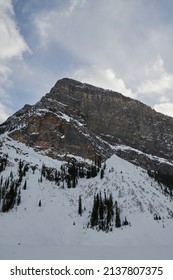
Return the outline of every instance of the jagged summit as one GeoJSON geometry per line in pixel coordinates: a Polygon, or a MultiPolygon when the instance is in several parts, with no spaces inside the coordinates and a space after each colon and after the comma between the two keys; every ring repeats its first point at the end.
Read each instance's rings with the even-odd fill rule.
{"type": "Polygon", "coordinates": [[[69,78],[63,78],[59,80],[58,80],[55,85],[54,87],[57,88],[62,87],[60,86],[66,85],[75,87],[88,88],[92,88],[96,90],[101,89],[105,91],[105,89],[98,87],[95,86],[87,83],[83,83],[79,81],[69,78]]]}
{"type": "Polygon", "coordinates": [[[128,100],[129,98],[131,101],[131,98],[123,96],[122,94],[109,89],[106,89],[92,85],[87,83],[83,83],[79,81],[69,78],[63,78],[59,80],[58,80],[55,85],[50,92],[51,94],[52,90],[54,92],[55,90],[64,92],[65,93],[69,92],[72,93],[74,89],[77,90],[82,93],[87,93],[88,91],[93,94],[97,94],[98,92],[98,91],[103,94],[105,93],[109,96],[113,95],[111,96],[117,95],[123,97],[128,100]]]}
{"type": "Polygon", "coordinates": [[[161,170],[167,173],[172,173],[173,151],[173,119],[156,112],[149,107],[136,100],[126,97],[119,93],[113,91],[100,88],[67,78],[64,78],[56,82],[55,86],[33,106],[26,105],[0,126],[0,134],[7,133],[10,137],[36,149],[44,152],[48,155],[54,158],[62,158],[68,154],[72,154],[86,158],[94,159],[95,154],[99,154],[105,159],[115,153],[128,160],[147,169],[161,170]]]}
{"type": "Polygon", "coordinates": [[[59,79],[56,83],[54,87],[58,87],[60,85],[66,84],[67,85],[82,86],[83,84],[83,83],[74,79],[69,78],[65,77],[66,78],[59,79]]]}

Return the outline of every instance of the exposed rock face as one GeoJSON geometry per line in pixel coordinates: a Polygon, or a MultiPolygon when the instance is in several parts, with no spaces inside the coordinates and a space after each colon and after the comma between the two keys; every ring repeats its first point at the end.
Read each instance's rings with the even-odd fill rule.
{"type": "Polygon", "coordinates": [[[0,134],[8,131],[9,136],[26,144],[41,150],[45,150],[48,155],[56,158],[65,154],[70,153],[88,158],[94,158],[95,154],[102,154],[103,159],[115,152],[122,157],[146,168],[159,169],[172,174],[173,168],[171,164],[173,160],[173,118],[164,115],[156,112],[149,107],[138,101],[125,97],[119,93],[106,90],[65,78],[58,81],[48,94],[33,106],[26,105],[3,124],[0,127],[0,134]],[[125,145],[132,148],[122,150],[121,145],[125,145]],[[157,157],[165,159],[161,164],[157,157]],[[151,158],[149,155],[156,156],[151,158]]]}

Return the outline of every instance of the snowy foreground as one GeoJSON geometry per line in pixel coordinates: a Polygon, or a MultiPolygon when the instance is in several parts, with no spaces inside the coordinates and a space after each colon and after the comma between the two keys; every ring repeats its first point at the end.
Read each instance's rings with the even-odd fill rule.
{"type": "Polygon", "coordinates": [[[173,200],[171,196],[163,192],[163,187],[158,185],[152,178],[150,178],[145,170],[123,160],[114,155],[106,163],[104,178],[100,180],[100,174],[91,179],[84,178],[79,180],[77,187],[68,189],[47,180],[43,178],[42,182],[39,181],[41,168],[43,163],[47,166],[59,169],[62,163],[40,154],[22,144],[9,139],[1,139],[0,153],[9,155],[9,162],[7,168],[1,172],[0,176],[7,177],[12,172],[17,175],[18,160],[26,161],[31,166],[37,167],[34,173],[30,167],[26,175],[27,186],[26,190],[21,189],[21,203],[8,212],[4,213],[0,213],[0,259],[173,259],[173,220],[172,216],[173,210],[173,200]],[[122,219],[126,216],[130,224],[119,228],[114,227],[113,231],[107,233],[95,230],[87,227],[93,203],[93,195],[100,190],[105,190],[107,194],[112,193],[114,200],[117,200],[120,206],[122,219]],[[82,198],[82,204],[85,209],[82,216],[78,215],[78,198],[80,194],[82,198]],[[159,214],[162,220],[154,220],[154,214],[159,214]],[[42,203],[41,207],[37,206],[40,199],[42,203]]]}

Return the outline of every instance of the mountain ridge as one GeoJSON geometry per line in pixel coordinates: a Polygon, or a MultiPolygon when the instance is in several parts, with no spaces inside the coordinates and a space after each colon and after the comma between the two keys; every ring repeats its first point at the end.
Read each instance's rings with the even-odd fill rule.
{"type": "Polygon", "coordinates": [[[93,159],[95,154],[100,154],[104,160],[114,153],[146,169],[160,170],[165,173],[172,174],[173,170],[169,165],[148,160],[143,154],[151,155],[154,157],[159,157],[171,162],[173,161],[173,118],[164,115],[156,112],[148,106],[138,101],[111,90],[107,90],[67,78],[64,78],[57,81],[54,87],[34,105],[25,105],[22,109],[17,112],[4,123],[0,125],[0,133],[8,132],[9,136],[39,150],[45,150],[49,156],[56,158],[63,154],[72,153],[87,158],[93,159]],[[117,148],[124,145],[130,149],[117,148]],[[138,150],[140,153],[134,152],[138,150]]]}

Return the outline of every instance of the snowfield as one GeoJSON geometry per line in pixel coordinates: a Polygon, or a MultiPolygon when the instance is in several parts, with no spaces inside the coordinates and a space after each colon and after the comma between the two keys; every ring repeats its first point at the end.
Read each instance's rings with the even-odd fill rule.
{"type": "MultiPolygon", "coordinates": [[[[7,137],[0,138],[0,155],[8,154],[8,164],[5,170],[0,173],[0,177],[7,178],[12,170],[14,177],[17,176],[19,159],[30,165],[25,177],[27,184],[26,191],[21,187],[21,203],[17,206],[5,213],[0,212],[0,259],[173,259],[173,198],[164,192],[164,187],[156,182],[153,178],[149,177],[145,170],[130,163],[114,155],[106,161],[106,166],[103,179],[101,179],[99,174],[94,178],[88,179],[84,178],[80,178],[76,188],[67,188],[67,186],[57,185],[54,181],[50,181],[43,177],[41,182],[40,175],[42,165],[60,170],[62,162],[53,159],[38,153],[26,146],[7,137]],[[104,232],[86,227],[89,221],[93,203],[94,194],[101,192],[108,194],[112,193],[114,201],[116,200],[120,208],[120,215],[122,220],[126,217],[130,224],[119,228],[114,227],[112,232],[104,232]],[[78,213],[78,199],[81,194],[82,206],[84,210],[81,217],[78,213]],[[161,220],[154,220],[154,214],[160,215],[161,220]],[[35,172],[33,172],[32,166],[36,167],[35,172]],[[41,199],[41,207],[38,206],[41,199]]],[[[23,179],[21,186],[25,183],[23,179]]]]}

